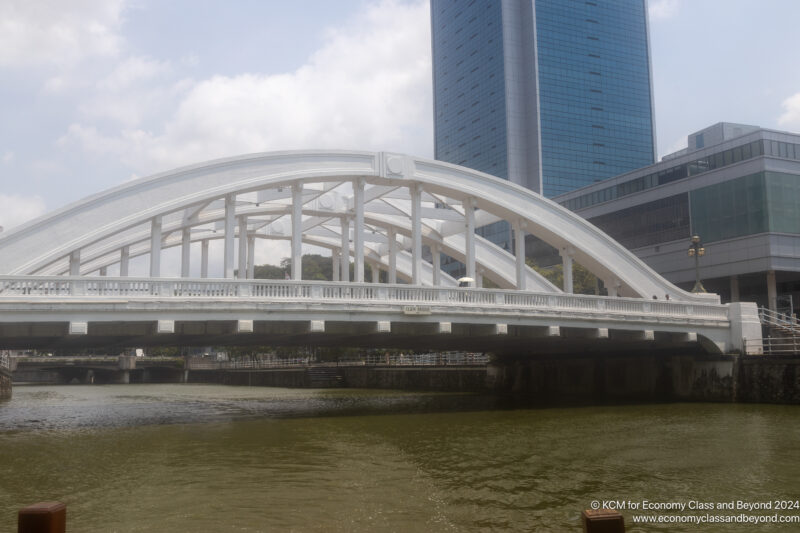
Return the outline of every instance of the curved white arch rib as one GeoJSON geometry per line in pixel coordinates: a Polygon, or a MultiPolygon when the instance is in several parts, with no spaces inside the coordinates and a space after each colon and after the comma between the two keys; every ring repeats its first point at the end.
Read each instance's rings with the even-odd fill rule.
{"type": "Polygon", "coordinates": [[[347,181],[362,177],[372,186],[407,187],[419,184],[427,194],[438,194],[463,201],[473,201],[475,206],[513,223],[523,223],[526,231],[573,256],[575,260],[607,282],[618,286],[620,295],[645,297],[667,295],[676,300],[705,302],[718,301],[716,295],[697,295],[681,290],[665,280],[636,257],[594,226],[559,205],[515,184],[466,168],[435,161],[388,153],[337,151],[299,151],[247,155],[190,166],[133,181],[100,193],[15,228],[0,236],[0,274],[20,275],[34,273],[80,249],[149,221],[154,217],[182,211],[193,206],[201,206],[230,194],[240,194],[294,183],[347,181]]]}

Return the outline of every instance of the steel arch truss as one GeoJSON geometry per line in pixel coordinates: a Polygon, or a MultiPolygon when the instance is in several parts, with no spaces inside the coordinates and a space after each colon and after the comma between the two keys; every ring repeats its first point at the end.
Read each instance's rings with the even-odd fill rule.
{"type": "Polygon", "coordinates": [[[389,283],[401,280],[417,285],[454,285],[456,281],[441,270],[439,260],[441,252],[464,263],[468,277],[489,279],[500,288],[554,293],[571,291],[571,263],[576,261],[603,280],[611,296],[641,297],[712,303],[720,301],[716,295],[695,295],[676,288],[599,229],[559,205],[517,185],[463,167],[392,153],[336,151],[300,151],[247,155],[199,164],[129,182],[71,205],[0,235],[0,275],[92,275],[118,264],[121,277],[127,275],[130,258],[149,254],[150,277],[161,277],[161,251],[175,246],[181,249],[182,276],[188,278],[192,262],[200,261],[202,278],[208,275],[209,242],[221,239],[223,272],[225,278],[252,278],[256,243],[262,239],[285,239],[292,243],[292,279],[299,280],[302,243],[311,244],[332,250],[336,280],[348,281],[351,257],[355,267],[354,281],[363,282],[365,264],[388,272],[389,283]],[[525,234],[532,234],[556,248],[563,258],[566,275],[564,287],[556,287],[524,263],[525,234]],[[513,227],[516,253],[511,253],[476,235],[475,228],[503,219],[513,227]]]}

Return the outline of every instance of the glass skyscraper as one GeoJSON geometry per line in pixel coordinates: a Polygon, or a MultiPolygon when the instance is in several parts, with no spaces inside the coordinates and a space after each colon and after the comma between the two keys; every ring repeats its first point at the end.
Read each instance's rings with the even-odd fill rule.
{"type": "MultiPolygon", "coordinates": [[[[431,0],[435,142],[435,158],[469,167],[512,181],[550,197],[654,163],[655,143],[646,0],[431,0]]],[[[481,233],[500,245],[510,246],[510,232],[506,223],[481,228],[481,233]]]]}

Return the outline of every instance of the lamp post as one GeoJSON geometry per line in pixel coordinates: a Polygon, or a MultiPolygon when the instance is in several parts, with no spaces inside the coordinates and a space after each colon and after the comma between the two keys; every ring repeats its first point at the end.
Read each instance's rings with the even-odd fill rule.
{"type": "Polygon", "coordinates": [[[695,275],[696,281],[691,293],[707,293],[700,280],[699,269],[699,258],[705,254],[705,250],[698,235],[694,235],[691,240],[691,244],[688,250],[688,257],[694,257],[695,261],[695,275]]]}

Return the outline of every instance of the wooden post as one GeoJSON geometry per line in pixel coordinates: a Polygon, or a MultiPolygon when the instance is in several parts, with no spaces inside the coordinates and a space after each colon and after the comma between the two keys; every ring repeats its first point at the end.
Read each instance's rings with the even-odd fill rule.
{"type": "Polygon", "coordinates": [[[618,511],[607,509],[599,509],[597,510],[584,510],[582,514],[583,533],[625,533],[623,516],[618,511]]]}
{"type": "Polygon", "coordinates": [[[59,502],[51,501],[37,503],[26,507],[20,510],[18,514],[18,533],[65,533],[66,529],[66,504],[59,502]]]}

